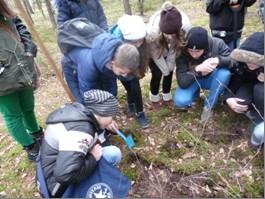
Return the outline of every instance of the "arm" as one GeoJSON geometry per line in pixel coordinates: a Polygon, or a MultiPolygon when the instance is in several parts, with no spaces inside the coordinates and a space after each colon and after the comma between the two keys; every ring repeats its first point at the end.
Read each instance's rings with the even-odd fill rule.
{"type": "Polygon", "coordinates": [[[232,60],[230,56],[231,52],[230,48],[225,44],[223,40],[220,40],[218,47],[218,57],[219,61],[218,68],[219,66],[224,67],[229,67],[229,69],[232,65],[232,60]]]}
{"type": "Polygon", "coordinates": [[[108,26],[106,17],[103,9],[101,5],[98,1],[96,1],[97,3],[97,15],[99,19],[99,27],[100,27],[106,31],[108,31],[108,26]]]}
{"type": "Polygon", "coordinates": [[[182,88],[188,88],[191,84],[195,82],[195,77],[198,78],[202,77],[201,76],[201,74],[192,69],[189,69],[189,62],[187,57],[185,57],[182,53],[176,60],[176,64],[177,68],[176,70],[176,74],[178,85],[182,88]]]}
{"type": "Polygon", "coordinates": [[[61,25],[66,21],[71,19],[71,16],[70,5],[69,8],[64,3],[60,3],[62,4],[58,5],[58,9],[57,22],[59,26],[61,25]]]}
{"type": "Polygon", "coordinates": [[[217,14],[226,4],[228,5],[230,0],[207,0],[206,5],[206,11],[210,14],[217,14]]]}
{"type": "Polygon", "coordinates": [[[92,141],[92,136],[86,133],[78,131],[69,131],[59,140],[59,152],[56,160],[56,164],[54,168],[54,176],[57,182],[63,185],[73,184],[78,183],[86,178],[93,172],[96,167],[97,163],[96,157],[88,151],[89,145],[92,141]]]}
{"type": "Polygon", "coordinates": [[[26,27],[23,23],[21,19],[17,16],[16,16],[12,19],[15,25],[20,37],[22,42],[24,45],[25,51],[26,53],[30,53],[32,56],[36,57],[37,52],[37,48],[35,44],[32,41],[31,35],[28,31],[26,27]]]}

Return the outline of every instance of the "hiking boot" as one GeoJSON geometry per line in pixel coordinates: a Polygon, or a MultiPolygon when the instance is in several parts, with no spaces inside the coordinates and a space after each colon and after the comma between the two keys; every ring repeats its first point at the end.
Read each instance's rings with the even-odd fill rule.
{"type": "Polygon", "coordinates": [[[127,117],[131,117],[135,116],[136,113],[135,108],[135,104],[133,103],[129,104],[128,105],[126,111],[127,117]]]}
{"type": "Polygon", "coordinates": [[[36,142],[28,146],[24,147],[24,150],[26,150],[28,158],[31,161],[37,161],[39,154],[40,146],[39,142],[36,142]]]}
{"type": "Polygon", "coordinates": [[[213,113],[213,112],[210,108],[204,107],[202,112],[201,115],[201,123],[203,123],[207,121],[212,117],[213,113]]]}
{"type": "Polygon", "coordinates": [[[143,128],[144,129],[149,127],[149,123],[145,116],[144,112],[139,112],[136,116],[138,122],[142,129],[143,128]]]}

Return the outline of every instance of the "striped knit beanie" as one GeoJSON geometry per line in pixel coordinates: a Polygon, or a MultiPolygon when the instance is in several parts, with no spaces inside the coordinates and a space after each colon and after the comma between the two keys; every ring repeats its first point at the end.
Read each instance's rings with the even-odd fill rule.
{"type": "Polygon", "coordinates": [[[109,92],[96,89],[94,89],[84,93],[84,101],[86,108],[95,114],[103,117],[114,116],[119,112],[119,108],[117,99],[110,93],[109,92]]]}

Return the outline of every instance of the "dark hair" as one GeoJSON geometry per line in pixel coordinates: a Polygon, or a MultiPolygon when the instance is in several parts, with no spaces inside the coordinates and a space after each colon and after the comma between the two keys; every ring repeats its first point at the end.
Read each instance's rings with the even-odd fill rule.
{"type": "Polygon", "coordinates": [[[140,60],[139,71],[138,69],[139,73],[138,76],[139,78],[143,78],[147,72],[149,67],[149,53],[148,46],[146,42],[146,40],[144,40],[143,44],[138,48],[140,55],[140,60]]]}
{"type": "Polygon", "coordinates": [[[2,15],[7,18],[11,18],[15,16],[16,14],[9,8],[7,4],[4,0],[0,0],[0,15],[2,15]]]}

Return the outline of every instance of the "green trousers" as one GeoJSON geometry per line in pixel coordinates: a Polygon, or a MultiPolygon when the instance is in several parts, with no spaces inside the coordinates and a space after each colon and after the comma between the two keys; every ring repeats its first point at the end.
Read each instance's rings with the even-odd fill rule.
{"type": "Polygon", "coordinates": [[[39,128],[34,112],[34,97],[32,89],[25,89],[27,90],[22,90],[8,95],[0,96],[0,112],[1,112],[6,124],[9,133],[17,142],[23,146],[28,146],[34,143],[33,137],[30,135],[37,132],[41,129],[39,128]]]}

